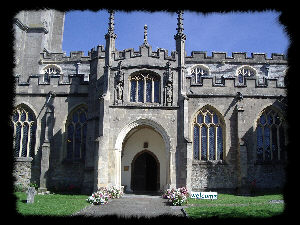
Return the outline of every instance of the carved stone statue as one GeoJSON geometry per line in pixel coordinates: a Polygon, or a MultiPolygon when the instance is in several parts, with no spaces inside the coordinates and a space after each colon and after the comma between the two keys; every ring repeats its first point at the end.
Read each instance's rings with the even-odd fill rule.
{"type": "Polygon", "coordinates": [[[166,103],[167,107],[168,105],[172,105],[173,101],[173,88],[171,83],[168,83],[166,87],[166,103]]]}
{"type": "Polygon", "coordinates": [[[166,80],[165,89],[165,104],[168,106],[173,104],[173,74],[170,67],[171,63],[169,62],[168,62],[166,64],[166,72],[164,73],[165,75],[166,80]]]}
{"type": "Polygon", "coordinates": [[[122,71],[122,62],[121,60],[118,64],[118,70],[115,75],[115,104],[122,104],[123,102],[123,98],[124,80],[124,73],[122,71]]]}

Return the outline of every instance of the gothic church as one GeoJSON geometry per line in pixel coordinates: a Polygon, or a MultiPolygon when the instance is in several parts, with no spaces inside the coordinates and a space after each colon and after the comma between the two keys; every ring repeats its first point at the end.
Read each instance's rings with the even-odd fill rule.
{"type": "Polygon", "coordinates": [[[187,186],[188,190],[199,191],[207,190],[248,192],[254,181],[257,188],[264,189],[283,188],[285,183],[286,147],[287,143],[286,100],[286,88],[284,80],[287,69],[287,60],[283,54],[274,54],[268,59],[266,54],[254,53],[248,58],[245,53],[234,53],[230,56],[222,52],[213,52],[211,57],[202,51],[194,51],[188,56],[185,50],[186,36],[184,32],[183,11],[177,13],[178,26],[174,30],[175,51],[169,53],[160,47],[154,52],[147,38],[147,26],[144,27],[144,38],[138,50],[132,49],[118,50],[114,47],[117,39],[114,28],[114,12],[110,11],[107,32],[105,36],[105,46],[99,45],[89,51],[88,56],[84,56],[82,51],[73,51],[68,57],[62,50],[62,43],[65,13],[53,10],[42,11],[21,11],[14,17],[14,34],[15,66],[14,70],[15,86],[14,110],[11,117],[14,139],[14,170],[15,184],[26,186],[36,181],[40,191],[59,191],[74,187],[82,193],[90,194],[101,187],[114,186],[122,187],[127,192],[150,191],[162,191],[167,188],[187,186]]]}

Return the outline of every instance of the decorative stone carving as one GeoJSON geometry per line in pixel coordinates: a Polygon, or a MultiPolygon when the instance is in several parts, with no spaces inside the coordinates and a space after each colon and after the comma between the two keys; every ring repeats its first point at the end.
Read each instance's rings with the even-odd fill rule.
{"type": "Polygon", "coordinates": [[[118,70],[115,74],[115,104],[118,105],[123,103],[123,98],[124,80],[124,72],[122,72],[122,62],[121,60],[118,64],[118,70]]]}
{"type": "Polygon", "coordinates": [[[147,29],[148,29],[146,24],[145,23],[144,30],[144,41],[143,45],[145,46],[149,46],[147,38],[147,29]]]}
{"type": "Polygon", "coordinates": [[[164,73],[165,77],[165,101],[164,101],[166,106],[172,106],[173,102],[173,72],[171,72],[171,68],[170,67],[171,63],[169,62],[167,62],[166,65],[166,72],[164,73]]]}

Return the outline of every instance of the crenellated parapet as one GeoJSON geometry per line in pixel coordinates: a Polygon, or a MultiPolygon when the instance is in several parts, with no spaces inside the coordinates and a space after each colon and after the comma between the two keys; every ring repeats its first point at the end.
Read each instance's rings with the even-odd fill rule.
{"type": "Polygon", "coordinates": [[[89,63],[89,61],[91,58],[91,52],[88,52],[88,56],[84,56],[84,52],[82,51],[74,51],[70,52],[70,55],[68,56],[67,57],[65,53],[50,53],[46,51],[40,53],[40,59],[39,63],[41,64],[58,63],[72,63],[80,61],[82,63],[89,63]]]}
{"type": "Polygon", "coordinates": [[[217,87],[223,87],[216,90],[222,91],[221,88],[229,88],[228,91],[232,88],[244,89],[246,91],[251,89],[255,90],[263,88],[268,89],[278,88],[285,89],[286,87],[284,79],[288,69],[287,65],[287,61],[284,55],[280,54],[272,54],[272,58],[267,58],[265,54],[252,53],[251,57],[247,57],[245,53],[232,53],[232,57],[227,57],[226,53],[218,52],[220,53],[212,53],[212,56],[207,56],[205,52],[192,52],[192,56],[186,57],[185,76],[187,80],[187,90],[193,92],[200,92],[205,88],[209,88],[213,91],[217,87]]]}
{"type": "Polygon", "coordinates": [[[30,75],[27,81],[20,81],[20,75],[16,75],[15,77],[16,81],[16,86],[53,86],[62,85],[60,86],[67,85],[82,85],[87,86],[89,82],[88,83],[88,78],[82,74],[72,74],[68,75],[60,74],[49,74],[51,75],[43,74],[36,74],[34,75],[30,75]]]}
{"type": "Polygon", "coordinates": [[[286,86],[284,82],[284,79],[278,78],[253,77],[246,77],[244,78],[244,82],[240,83],[238,78],[230,77],[202,77],[200,81],[196,83],[195,81],[194,83],[191,76],[187,76],[187,80],[189,80],[189,82],[187,82],[189,88],[190,87],[195,88],[199,88],[199,90],[202,88],[226,87],[233,88],[242,88],[240,89],[247,88],[286,88],[286,86]]]}
{"type": "Polygon", "coordinates": [[[89,54],[91,58],[91,60],[101,58],[103,58],[104,60],[105,56],[105,47],[102,45],[98,45],[98,46],[91,49],[91,51],[89,51],[89,54]]]}
{"type": "Polygon", "coordinates": [[[234,52],[231,57],[227,56],[227,53],[223,52],[212,52],[212,56],[207,56],[207,53],[202,51],[192,51],[190,56],[186,56],[185,59],[186,63],[195,63],[199,62],[208,63],[251,63],[274,64],[287,64],[287,60],[285,56],[286,55],[274,53],[271,54],[271,58],[267,58],[267,55],[264,53],[251,53],[251,57],[247,57],[247,54],[244,52],[234,52]]]}
{"type": "Polygon", "coordinates": [[[171,52],[171,55],[168,55],[168,50],[160,48],[157,49],[157,51],[152,51],[152,47],[149,45],[143,45],[139,47],[139,51],[134,51],[134,49],[132,48],[126,49],[121,51],[117,51],[113,53],[113,58],[115,61],[120,60],[124,60],[133,58],[144,57],[148,57],[158,59],[173,61],[176,61],[177,55],[178,54],[174,51],[171,52]]]}

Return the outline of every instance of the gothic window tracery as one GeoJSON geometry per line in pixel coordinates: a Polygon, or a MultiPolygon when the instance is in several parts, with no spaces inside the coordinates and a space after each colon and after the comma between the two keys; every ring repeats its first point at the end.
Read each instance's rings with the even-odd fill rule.
{"type": "Polygon", "coordinates": [[[66,146],[67,144],[67,148],[66,159],[70,161],[84,159],[85,155],[86,145],[87,123],[87,111],[86,107],[82,106],[74,110],[69,114],[66,125],[67,141],[66,146]]]}
{"type": "Polygon", "coordinates": [[[223,143],[224,137],[223,133],[224,125],[220,117],[214,110],[209,107],[203,107],[199,112],[194,120],[193,125],[193,144],[194,160],[203,160],[205,161],[210,160],[223,160],[223,143]]]}
{"type": "Polygon", "coordinates": [[[198,66],[192,68],[191,71],[192,78],[195,84],[196,83],[202,83],[202,77],[207,76],[209,75],[209,71],[208,67],[202,65],[198,65],[198,66]]]}
{"type": "Polygon", "coordinates": [[[257,161],[267,161],[286,160],[285,144],[286,140],[285,139],[285,127],[283,117],[277,112],[268,107],[261,115],[257,122],[257,127],[256,131],[257,135],[256,156],[257,161]]]}
{"type": "Polygon", "coordinates": [[[159,76],[149,73],[139,73],[130,77],[130,102],[153,103],[159,103],[160,101],[160,80],[159,76]]]}
{"type": "Polygon", "coordinates": [[[48,65],[44,68],[43,69],[41,73],[43,74],[43,78],[44,82],[49,82],[49,75],[57,75],[61,74],[62,70],[61,72],[61,68],[60,68],[56,65],[48,65]]]}
{"type": "Polygon", "coordinates": [[[249,66],[244,66],[240,67],[237,71],[237,76],[239,85],[240,84],[244,84],[245,82],[245,77],[253,77],[257,74],[256,73],[255,69],[249,66]]]}
{"type": "Polygon", "coordinates": [[[14,156],[17,157],[33,157],[34,155],[35,144],[36,138],[36,118],[34,114],[30,108],[25,106],[19,106],[13,111],[12,120],[11,120],[14,131],[14,136],[13,134],[14,140],[14,156]]]}

